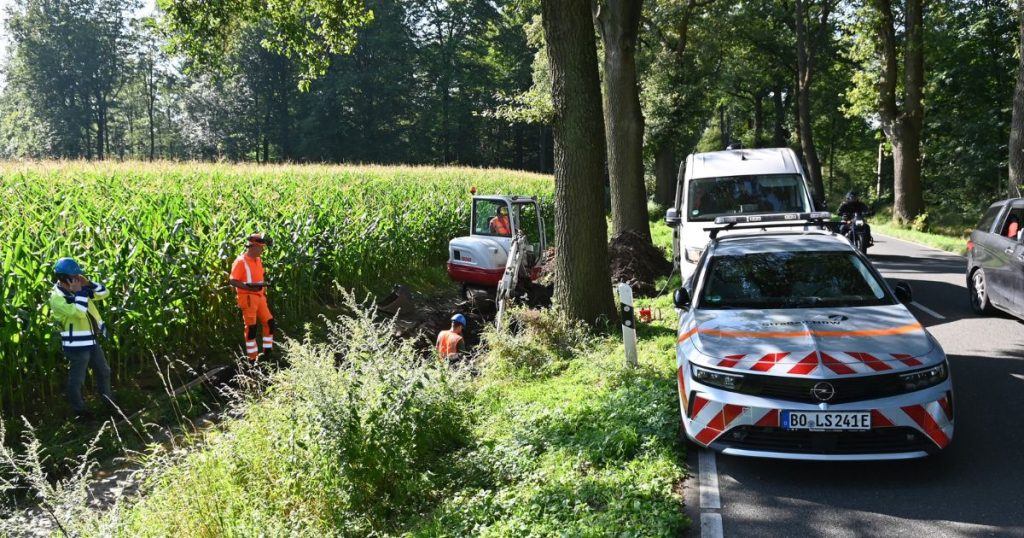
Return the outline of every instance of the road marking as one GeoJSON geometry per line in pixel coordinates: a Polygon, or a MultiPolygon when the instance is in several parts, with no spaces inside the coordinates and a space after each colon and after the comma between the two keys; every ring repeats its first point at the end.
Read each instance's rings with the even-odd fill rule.
{"type": "Polygon", "coordinates": [[[1010,375],[1015,378],[1019,380],[1024,381],[1024,375],[1011,373],[1010,375]]]}
{"type": "Polygon", "coordinates": [[[920,304],[913,300],[910,304],[933,317],[941,320],[946,319],[944,316],[931,309],[920,304]]]}
{"type": "Polygon", "coordinates": [[[720,513],[701,513],[701,538],[723,538],[724,534],[722,518],[720,513]]]}
{"type": "Polygon", "coordinates": [[[723,523],[720,511],[721,505],[719,491],[716,455],[714,451],[702,448],[699,452],[699,492],[701,512],[700,516],[701,532],[701,538],[723,538],[723,523]]]}
{"type": "Polygon", "coordinates": [[[701,448],[699,454],[699,460],[700,504],[702,510],[714,509],[716,510],[721,508],[719,492],[717,469],[715,455],[714,451],[701,448]]]}

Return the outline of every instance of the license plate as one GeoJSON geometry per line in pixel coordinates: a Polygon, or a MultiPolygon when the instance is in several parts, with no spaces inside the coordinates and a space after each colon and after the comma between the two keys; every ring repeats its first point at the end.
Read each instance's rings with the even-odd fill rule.
{"type": "Polygon", "coordinates": [[[782,411],[781,416],[781,424],[783,429],[790,430],[831,431],[863,431],[871,429],[871,411],[816,411],[812,412],[796,411],[782,411]]]}

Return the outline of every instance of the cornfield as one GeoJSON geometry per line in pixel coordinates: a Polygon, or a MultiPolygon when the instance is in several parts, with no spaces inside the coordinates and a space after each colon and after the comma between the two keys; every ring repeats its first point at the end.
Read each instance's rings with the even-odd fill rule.
{"type": "Polygon", "coordinates": [[[210,164],[50,162],[46,163],[0,163],[0,186],[5,200],[0,206],[0,409],[9,414],[59,395],[65,378],[63,354],[45,304],[52,285],[52,264],[58,257],[73,256],[83,265],[88,276],[107,285],[112,294],[101,307],[113,337],[103,345],[116,376],[122,378],[158,362],[239,352],[241,341],[240,319],[226,278],[232,261],[243,249],[243,238],[252,231],[266,231],[276,240],[263,259],[272,285],[271,305],[278,319],[309,321],[317,306],[333,301],[336,285],[372,291],[444,265],[449,238],[466,233],[470,207],[469,187],[475,185],[481,193],[512,193],[541,195],[548,216],[552,215],[552,183],[549,177],[512,171],[457,168],[292,165],[273,166],[210,164]]]}

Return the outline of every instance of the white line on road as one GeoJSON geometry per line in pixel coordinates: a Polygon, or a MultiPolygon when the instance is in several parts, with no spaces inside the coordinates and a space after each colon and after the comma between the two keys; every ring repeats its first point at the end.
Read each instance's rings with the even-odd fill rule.
{"type": "Polygon", "coordinates": [[[724,534],[722,517],[720,513],[701,513],[701,538],[723,538],[724,534]]]}
{"type": "Polygon", "coordinates": [[[717,511],[721,509],[716,460],[716,452],[706,449],[700,449],[699,456],[699,491],[701,510],[700,520],[701,526],[701,538],[723,538],[723,523],[721,514],[717,511]]]}
{"type": "Polygon", "coordinates": [[[718,483],[718,479],[715,452],[707,449],[700,449],[699,456],[700,506],[702,510],[715,509],[721,509],[718,483]]]}
{"type": "Polygon", "coordinates": [[[946,318],[942,315],[933,310],[918,303],[916,301],[912,301],[910,304],[933,317],[941,320],[946,318]]]}
{"type": "Polygon", "coordinates": [[[1024,381],[1024,375],[1017,374],[1013,373],[1010,374],[1010,375],[1015,378],[1019,380],[1024,381]]]}

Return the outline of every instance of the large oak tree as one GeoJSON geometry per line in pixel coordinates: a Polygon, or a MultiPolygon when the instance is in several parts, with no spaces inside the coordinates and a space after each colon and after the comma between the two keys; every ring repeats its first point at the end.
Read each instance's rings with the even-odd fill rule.
{"type": "Polygon", "coordinates": [[[557,245],[555,298],[569,317],[590,322],[614,318],[615,310],[612,295],[606,240],[607,234],[603,198],[605,143],[596,47],[589,0],[542,0],[542,14],[552,85],[555,181],[555,236],[557,245]]]}

